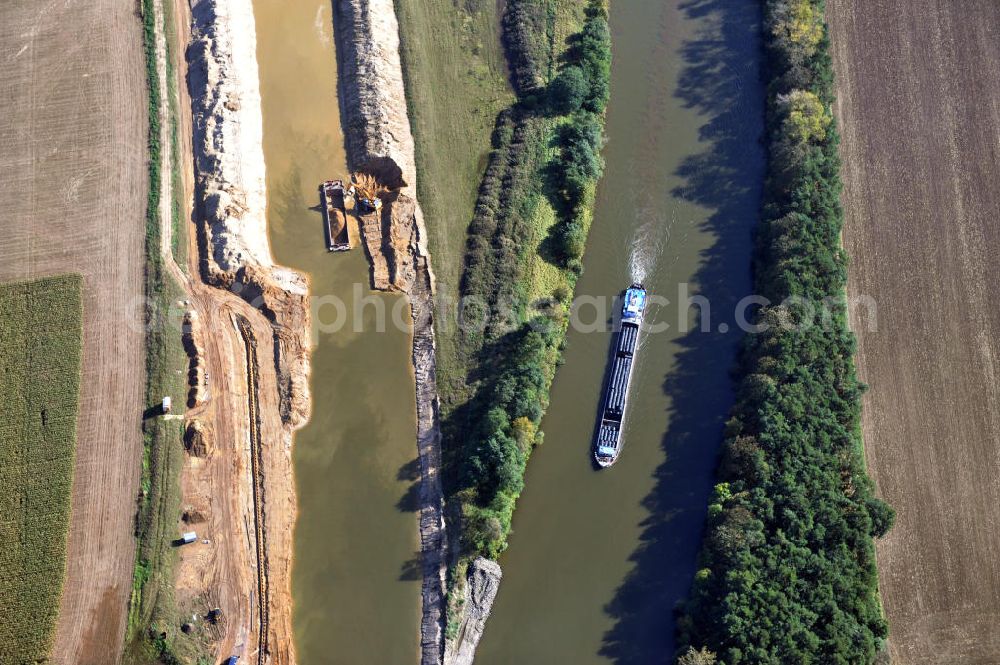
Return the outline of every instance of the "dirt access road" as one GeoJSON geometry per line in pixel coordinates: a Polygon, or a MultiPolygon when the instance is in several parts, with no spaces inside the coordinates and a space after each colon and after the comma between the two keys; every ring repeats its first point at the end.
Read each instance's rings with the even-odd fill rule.
{"type": "Polygon", "coordinates": [[[995,263],[1000,250],[1000,4],[993,0],[885,0],[878,2],[830,0],[828,7],[838,84],[838,114],[843,132],[845,243],[851,257],[849,293],[873,295],[878,305],[877,333],[868,331],[864,309],[852,310],[852,324],[859,335],[859,371],[872,390],[865,396],[863,424],[868,462],[880,492],[898,511],[897,525],[877,547],[882,593],[891,628],[890,649],[895,665],[934,663],[1000,663],[1000,487],[1000,280],[995,263]]]}
{"type": "Polygon", "coordinates": [[[6,0],[0,3],[0,184],[0,281],[71,271],[84,275],[84,335],[81,394],[66,580],[53,654],[54,663],[105,665],[121,649],[134,560],[133,526],[142,446],[140,431],[144,366],[143,335],[137,304],[141,302],[146,184],[146,94],[140,26],[133,3],[110,0],[6,0]]]}

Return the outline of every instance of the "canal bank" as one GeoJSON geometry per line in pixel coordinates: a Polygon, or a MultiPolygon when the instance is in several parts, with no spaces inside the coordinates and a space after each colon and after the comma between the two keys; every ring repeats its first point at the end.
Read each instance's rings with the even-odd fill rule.
{"type": "MultiPolygon", "coordinates": [[[[296,651],[300,663],[415,662],[418,656],[420,613],[420,571],[416,511],[419,471],[414,444],[416,413],[411,365],[411,335],[393,326],[390,315],[402,296],[372,292],[369,287],[369,268],[352,219],[353,251],[331,254],[325,250],[317,185],[323,180],[347,175],[338,101],[332,5],[324,0],[254,0],[264,122],[264,151],[267,167],[268,225],[275,260],[308,274],[313,302],[338,300],[347,306],[343,326],[332,326],[338,317],[335,305],[314,307],[311,386],[313,418],[295,437],[294,460],[298,504],[292,586],[296,651]],[[379,310],[385,311],[385,326],[379,324],[379,310]]],[[[410,308],[401,307],[405,320],[410,308]]]]}
{"type": "MultiPolygon", "coordinates": [[[[596,472],[591,461],[591,444],[611,334],[569,331],[565,361],[554,381],[549,410],[543,422],[546,442],[532,457],[503,564],[504,578],[477,656],[477,664],[565,662],[643,663],[666,660],[673,651],[673,607],[686,596],[692,579],[724,421],[733,396],[729,374],[741,336],[734,319],[736,303],[750,291],[751,232],[758,214],[764,160],[761,146],[763,95],[759,80],[759,4],[752,0],[669,0],[663,3],[610,3],[614,51],[606,162],[577,295],[612,297],[635,278],[671,303],[650,309],[649,323],[669,324],[668,330],[642,337],[621,458],[612,469],[596,472]],[[711,302],[707,332],[700,331],[697,307],[679,307],[685,285],[690,296],[703,295],[711,302]]],[[[579,317],[587,323],[594,315],[586,308],[579,317]]]]}

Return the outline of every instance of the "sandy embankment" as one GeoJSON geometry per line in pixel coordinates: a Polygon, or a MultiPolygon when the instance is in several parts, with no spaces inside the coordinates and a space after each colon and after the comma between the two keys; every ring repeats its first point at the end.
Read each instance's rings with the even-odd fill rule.
{"type": "Polygon", "coordinates": [[[187,53],[195,172],[194,217],[197,222],[197,277],[188,285],[205,330],[207,367],[211,366],[212,384],[205,408],[190,414],[216,433],[215,445],[209,442],[207,459],[193,461],[183,480],[185,504],[210,510],[220,552],[215,561],[191,562],[191,573],[178,582],[190,584],[193,591],[203,586],[230,600],[232,627],[219,647],[271,665],[294,663],[291,624],[290,574],[295,503],[291,459],[292,432],[309,419],[307,282],[304,275],[274,264],[267,236],[265,172],[254,16],[251,0],[191,0],[191,38],[187,53]],[[263,517],[263,534],[250,529],[256,514],[263,517]],[[246,320],[247,344],[232,322],[246,320]],[[268,585],[247,576],[259,566],[268,585]],[[246,404],[251,395],[257,414],[251,423],[246,404]],[[260,456],[256,475],[252,472],[251,451],[260,456]],[[261,605],[257,588],[267,589],[261,605]],[[262,655],[254,655],[263,642],[262,655]]]}
{"type": "Polygon", "coordinates": [[[209,226],[211,246],[209,271],[233,274],[250,264],[268,268],[283,288],[300,295],[306,292],[304,277],[290,270],[274,268],[266,229],[266,189],[262,142],[262,117],[252,3],[246,0],[201,0],[193,4],[194,33],[190,55],[193,92],[199,93],[194,97],[196,161],[204,219],[209,226]]]}
{"type": "Polygon", "coordinates": [[[423,580],[422,584],[421,657],[424,665],[442,663],[446,548],[440,471],[440,440],[432,303],[434,283],[421,209],[416,199],[416,174],[413,140],[408,116],[399,51],[399,30],[392,0],[346,0],[337,4],[337,46],[346,152],[351,170],[374,174],[390,191],[382,197],[385,204],[381,216],[372,215],[361,218],[365,246],[373,265],[372,281],[375,288],[405,292],[409,297],[414,325],[412,360],[414,369],[417,411],[417,443],[421,469],[419,524],[421,543],[423,580]]]}
{"type": "Polygon", "coordinates": [[[296,428],[308,420],[308,334],[307,279],[300,273],[274,264],[267,236],[265,172],[262,144],[262,123],[253,10],[251,0],[197,0],[192,4],[193,32],[189,58],[193,112],[197,199],[202,277],[207,283],[231,290],[262,311],[275,329],[275,359],[281,383],[282,421],[296,428]]]}

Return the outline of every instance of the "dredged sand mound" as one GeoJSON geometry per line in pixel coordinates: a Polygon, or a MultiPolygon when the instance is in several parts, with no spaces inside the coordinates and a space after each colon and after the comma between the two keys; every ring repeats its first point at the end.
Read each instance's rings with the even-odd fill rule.
{"type": "Polygon", "coordinates": [[[202,216],[207,228],[209,273],[233,276],[242,268],[253,265],[265,268],[277,286],[293,294],[304,295],[307,287],[303,276],[289,269],[274,266],[267,237],[265,168],[262,141],[262,118],[253,6],[249,0],[197,0],[192,3],[193,33],[188,55],[191,92],[193,103],[195,154],[202,216]]]}

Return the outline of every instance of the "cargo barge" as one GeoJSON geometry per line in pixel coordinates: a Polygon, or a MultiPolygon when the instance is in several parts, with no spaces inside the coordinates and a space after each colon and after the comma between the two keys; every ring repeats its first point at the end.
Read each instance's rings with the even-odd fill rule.
{"type": "Polygon", "coordinates": [[[609,467],[617,460],[622,448],[622,429],[641,325],[646,306],[647,294],[641,283],[635,283],[625,291],[621,320],[621,326],[616,338],[614,352],[609,369],[602,410],[594,445],[594,457],[597,464],[603,468],[609,467]]]}
{"type": "Polygon", "coordinates": [[[340,180],[324,181],[320,187],[325,226],[325,238],[328,251],[345,251],[351,249],[348,231],[344,183],[340,180]]]}

